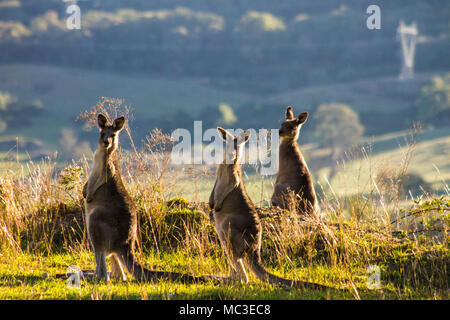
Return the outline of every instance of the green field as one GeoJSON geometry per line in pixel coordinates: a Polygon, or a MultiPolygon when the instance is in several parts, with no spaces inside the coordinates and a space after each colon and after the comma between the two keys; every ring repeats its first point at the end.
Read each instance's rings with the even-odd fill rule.
{"type": "MultiPolygon", "coordinates": [[[[64,274],[70,265],[77,265],[84,269],[92,269],[93,254],[85,254],[81,257],[77,254],[56,254],[49,256],[36,256],[27,254],[11,257],[3,256],[0,260],[0,284],[2,288],[0,292],[0,299],[125,299],[139,300],[154,299],[161,299],[165,300],[174,299],[283,299],[350,299],[354,298],[351,291],[343,292],[319,292],[299,290],[286,290],[259,282],[249,285],[234,284],[218,285],[213,283],[197,284],[186,284],[169,281],[157,281],[153,283],[140,283],[136,281],[126,282],[96,283],[92,281],[83,281],[80,289],[71,287],[66,284],[66,278],[60,279],[54,278],[54,274],[64,274]],[[43,276],[44,272],[48,274],[49,278],[43,276]]],[[[220,261],[207,261],[197,258],[187,257],[181,252],[168,253],[159,257],[155,255],[147,256],[145,260],[148,265],[158,266],[159,270],[188,272],[193,269],[204,271],[214,265],[216,271],[221,269],[220,261]]],[[[365,290],[361,282],[362,298],[373,298],[381,295],[376,293],[365,290]]],[[[311,272],[318,277],[324,272],[329,272],[320,268],[311,272]]]]}
{"type": "MultiPolygon", "coordinates": [[[[386,168],[399,169],[409,146],[405,140],[408,136],[408,131],[388,134],[368,139],[355,150],[360,152],[360,156],[350,154],[339,167],[339,173],[328,182],[330,168],[328,162],[322,159],[324,155],[328,154],[329,150],[319,148],[316,144],[301,146],[302,151],[312,172],[315,181],[328,193],[332,192],[341,197],[363,193],[369,193],[374,187],[372,179],[377,177],[381,170],[386,168]],[[362,147],[367,151],[367,156],[361,156],[362,147]],[[314,165],[320,161],[320,167],[314,165]]],[[[408,168],[408,172],[420,175],[433,189],[437,194],[441,194],[450,183],[450,128],[445,128],[430,130],[426,130],[421,134],[415,147],[408,168]]],[[[181,194],[188,199],[196,201],[207,201],[214,184],[214,176],[210,177],[202,174],[179,180],[172,195],[181,194]]],[[[272,195],[275,176],[263,176],[256,174],[254,168],[248,166],[244,171],[244,178],[247,190],[254,202],[260,205],[267,205],[272,195]]],[[[211,167],[210,172],[215,169],[211,167]]]]}
{"type": "MultiPolygon", "coordinates": [[[[26,219],[30,226],[9,226],[12,216],[7,216],[0,243],[0,299],[91,299],[95,300],[124,299],[140,300],[153,299],[314,299],[448,299],[448,243],[434,241],[425,235],[419,240],[400,234],[395,236],[389,235],[382,228],[375,231],[372,224],[345,221],[335,224],[309,220],[298,223],[293,221],[291,216],[270,217],[266,215],[268,211],[262,211],[263,235],[262,255],[265,266],[275,275],[326,285],[328,289],[316,290],[297,288],[288,289],[258,281],[250,272],[250,283],[246,285],[238,282],[224,283],[213,282],[199,283],[183,283],[165,279],[143,282],[130,279],[125,282],[113,280],[106,282],[82,279],[79,287],[68,285],[66,273],[73,267],[91,271],[95,266],[93,257],[84,226],[70,220],[81,220],[82,211],[68,198],[61,204],[59,197],[64,196],[55,185],[50,199],[55,202],[56,207],[46,205],[45,213],[36,213],[26,219]],[[367,269],[370,264],[380,267],[381,277],[380,288],[369,287],[367,269]],[[8,231],[12,232],[13,236],[8,236],[8,231]]],[[[138,209],[140,222],[138,260],[150,269],[198,275],[228,276],[228,263],[215,235],[213,227],[206,213],[196,209],[177,207],[156,209],[148,198],[138,209]],[[150,227],[146,207],[150,207],[152,219],[150,227]]],[[[448,199],[442,203],[444,210],[450,210],[448,199]]],[[[14,220],[19,224],[23,220],[16,216],[14,220]]],[[[40,200],[35,199],[35,203],[26,205],[37,205],[40,200]]],[[[19,203],[29,195],[22,195],[19,203]]],[[[8,207],[6,214],[12,209],[8,207]]]]}
{"type": "MultiPolygon", "coordinates": [[[[383,169],[390,168],[399,168],[409,147],[405,140],[408,134],[407,132],[402,132],[395,136],[393,134],[383,137],[377,139],[369,140],[366,149],[369,156],[356,159],[351,157],[340,167],[340,171],[331,182],[331,186],[338,194],[343,195],[355,193],[355,187],[360,187],[359,192],[367,192],[371,183],[370,179],[383,169]],[[372,151],[369,151],[369,145],[371,145],[372,151]]],[[[424,180],[432,185],[435,191],[441,192],[445,186],[450,184],[450,129],[444,127],[444,129],[424,131],[413,151],[413,154],[407,172],[419,174],[424,180]]],[[[325,184],[323,177],[326,177],[328,169],[323,167],[317,174],[318,180],[325,184]]]]}
{"type": "Polygon", "coordinates": [[[237,92],[231,92],[217,89],[208,84],[208,79],[181,78],[173,79],[157,76],[125,75],[106,72],[47,66],[25,65],[1,65],[0,70],[0,91],[10,92],[24,102],[30,102],[39,98],[48,113],[27,127],[16,130],[9,130],[5,133],[10,136],[18,135],[28,138],[32,137],[40,139],[48,146],[57,149],[62,129],[73,127],[75,119],[80,113],[92,107],[103,97],[113,97],[124,99],[124,103],[132,108],[134,116],[146,118],[157,117],[175,112],[179,110],[195,114],[202,108],[206,106],[217,106],[221,103],[226,103],[234,107],[249,101],[255,101],[256,97],[237,92]]]}
{"type": "MultiPolygon", "coordinates": [[[[62,129],[74,127],[76,117],[83,111],[92,108],[102,97],[123,98],[124,104],[131,107],[134,118],[139,119],[156,118],[173,114],[181,110],[192,116],[196,116],[204,107],[216,107],[223,102],[235,109],[250,102],[254,104],[265,103],[283,106],[290,104],[297,109],[309,110],[318,103],[337,102],[348,103],[356,112],[372,112],[388,115],[393,111],[400,111],[410,107],[416,97],[417,88],[430,78],[431,74],[416,74],[416,88],[400,89],[396,77],[385,77],[374,80],[362,80],[346,83],[305,88],[294,91],[287,91],[281,94],[263,95],[224,90],[213,85],[208,78],[171,78],[159,76],[129,74],[125,75],[108,72],[49,66],[14,64],[16,65],[0,65],[0,92],[9,92],[24,103],[40,100],[47,113],[32,120],[30,125],[16,129],[8,129],[3,135],[13,138],[17,135],[23,139],[39,139],[48,150],[58,150],[62,129]]],[[[274,119],[274,126],[278,126],[280,119],[274,119]]],[[[186,127],[190,127],[192,123],[186,123],[186,127]]]]}
{"type": "MultiPolygon", "coordinates": [[[[68,288],[65,277],[57,279],[56,274],[65,274],[69,266],[78,266],[82,269],[94,269],[93,255],[85,229],[81,191],[88,169],[82,161],[76,161],[76,174],[61,182],[59,170],[68,164],[53,160],[30,162],[23,148],[2,150],[0,161],[0,299],[448,299],[448,227],[450,168],[450,128],[428,128],[418,135],[417,143],[413,147],[404,140],[409,135],[405,130],[367,138],[346,157],[337,175],[329,179],[330,164],[328,158],[330,151],[314,143],[304,144],[299,140],[302,151],[312,172],[320,198],[323,220],[295,219],[290,213],[278,214],[267,206],[273,190],[274,176],[262,177],[251,167],[244,167],[244,181],[250,197],[260,210],[263,227],[263,259],[266,267],[279,276],[326,285],[329,290],[286,289],[260,282],[251,276],[251,284],[227,283],[184,284],[166,280],[144,283],[133,280],[126,282],[109,282],[83,281],[80,289],[68,288]],[[384,169],[402,169],[409,152],[412,156],[407,166],[408,173],[418,173],[432,188],[432,193],[415,196],[403,195],[397,201],[385,202],[388,197],[375,182],[384,169]],[[367,267],[375,264],[381,268],[381,288],[374,290],[367,287],[367,267]]],[[[102,95],[124,98],[126,104],[131,104],[135,117],[159,116],[185,108],[195,113],[207,105],[216,105],[223,102],[236,106],[261,98],[240,93],[219,90],[202,81],[132,76],[49,67],[16,65],[0,67],[0,91],[8,91],[26,101],[40,99],[49,113],[45,117],[36,118],[29,127],[15,131],[9,129],[0,139],[0,143],[18,136],[23,143],[35,139],[45,143],[42,149],[57,150],[62,128],[72,127],[75,116],[94,105],[102,95]]],[[[137,159],[124,152],[123,174],[128,189],[138,208],[139,230],[138,260],[153,270],[173,271],[199,275],[228,275],[228,265],[205,207],[213,185],[215,167],[171,166],[166,174],[156,171],[135,172],[137,159]],[[173,207],[166,201],[183,196],[182,205],[173,207]]],[[[337,99],[359,106],[364,112],[373,107],[360,102],[365,99],[364,90],[374,97],[379,87],[370,88],[370,82],[362,82],[313,88],[266,98],[281,104],[294,103],[298,105],[337,99]]],[[[381,113],[389,109],[389,99],[376,101],[381,113]]],[[[394,79],[384,79],[388,86],[394,79]]]]}
{"type": "MultiPolygon", "coordinates": [[[[319,103],[332,103],[338,101],[350,105],[356,112],[376,112],[389,114],[393,111],[403,110],[409,108],[414,101],[414,95],[412,94],[417,88],[402,87],[398,80],[398,77],[390,76],[392,77],[381,77],[374,79],[366,79],[328,85],[308,87],[297,90],[292,90],[278,94],[272,95],[266,102],[279,103],[282,105],[291,105],[303,108],[307,110],[309,106],[319,103]],[[403,95],[398,95],[399,91],[403,91],[403,95]]],[[[420,87],[430,78],[430,74],[419,73],[415,75],[415,86],[420,87]]]]}
{"type": "MultiPolygon", "coordinates": [[[[314,144],[301,146],[302,151],[312,172],[315,181],[319,184],[328,192],[332,190],[339,196],[343,197],[359,193],[366,193],[374,187],[371,179],[377,175],[382,168],[398,169],[408,148],[405,139],[409,132],[398,132],[367,140],[364,145],[369,155],[365,157],[349,156],[340,167],[340,172],[328,182],[329,170],[329,163],[322,159],[323,155],[329,153],[328,150],[319,148],[314,144]],[[321,165],[318,169],[313,166],[316,161],[320,161],[321,165]]],[[[450,183],[450,128],[426,130],[419,136],[419,140],[414,150],[409,166],[408,172],[419,174],[425,181],[431,185],[434,191],[440,195],[450,183]]],[[[214,166],[206,169],[207,175],[202,169],[198,169],[198,175],[182,175],[183,167],[176,166],[171,169],[177,179],[171,193],[172,196],[181,195],[187,199],[195,201],[207,201],[214,184],[214,166]]],[[[255,173],[254,167],[245,167],[244,172],[244,177],[250,197],[259,205],[267,205],[272,193],[275,176],[262,176],[255,173]]],[[[15,150],[0,154],[0,172],[7,170],[14,170],[18,169],[15,150]]],[[[18,155],[20,163],[24,164],[29,161],[29,156],[21,151],[18,155]]]]}
{"type": "MultiPolygon", "coordinates": [[[[250,101],[254,103],[263,102],[283,105],[292,104],[298,108],[308,109],[314,104],[335,101],[347,103],[360,112],[372,111],[388,114],[394,105],[396,111],[410,107],[411,99],[399,94],[396,77],[380,78],[376,81],[364,80],[333,85],[319,86],[262,97],[256,95],[218,89],[208,83],[208,79],[179,78],[175,79],[138,75],[125,75],[68,68],[17,64],[0,66],[0,91],[9,92],[24,102],[40,99],[48,113],[33,120],[30,125],[23,128],[9,129],[0,136],[0,143],[5,140],[14,141],[18,136],[21,142],[31,141],[40,145],[43,153],[52,154],[60,149],[61,129],[74,127],[76,115],[96,104],[102,96],[123,98],[125,104],[130,105],[135,118],[160,117],[183,109],[193,115],[206,106],[216,106],[223,102],[235,108],[250,101]]],[[[418,173],[437,191],[442,190],[444,182],[448,184],[450,173],[450,161],[448,156],[450,131],[446,128],[432,130],[428,129],[421,135],[410,166],[411,172],[418,173]]],[[[366,143],[374,142],[371,158],[363,161],[349,157],[342,172],[348,171],[354,178],[357,171],[367,172],[368,164],[375,170],[381,166],[397,167],[405,151],[403,135],[407,132],[395,132],[385,135],[365,138],[366,143]]],[[[300,145],[316,180],[322,185],[329,186],[325,180],[329,172],[329,164],[322,159],[330,153],[325,149],[318,148],[316,144],[300,145]]],[[[254,170],[248,170],[248,189],[253,199],[262,205],[269,197],[274,177],[261,177],[253,174],[254,170]]],[[[182,192],[188,199],[205,200],[213,182],[210,177],[193,190],[188,181],[179,185],[175,192],[182,192]]],[[[330,181],[331,187],[340,195],[355,193],[355,182],[348,179],[341,179],[338,175],[330,181]]],[[[7,157],[2,157],[3,168],[7,160],[16,160],[15,148],[10,148],[7,157]]],[[[419,73],[416,77],[417,85],[423,84],[431,75],[419,73]]],[[[23,147],[19,147],[20,159],[26,161],[29,157],[23,147]]],[[[367,176],[358,175],[359,186],[367,185],[367,176]]]]}

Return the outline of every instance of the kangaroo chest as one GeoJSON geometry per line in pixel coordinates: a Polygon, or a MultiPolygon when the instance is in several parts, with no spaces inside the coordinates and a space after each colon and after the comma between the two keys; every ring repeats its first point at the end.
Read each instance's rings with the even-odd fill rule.
{"type": "Polygon", "coordinates": [[[99,205],[101,205],[104,200],[102,194],[105,192],[96,192],[101,188],[107,188],[106,184],[108,179],[113,179],[115,175],[115,167],[107,158],[106,151],[99,149],[97,149],[94,155],[93,167],[88,179],[87,184],[87,193],[85,201],[86,213],[87,215],[91,213],[93,209],[99,205]]]}

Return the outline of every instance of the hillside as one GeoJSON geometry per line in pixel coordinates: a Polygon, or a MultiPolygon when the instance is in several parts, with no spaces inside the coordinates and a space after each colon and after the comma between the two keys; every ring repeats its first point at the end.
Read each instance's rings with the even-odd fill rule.
{"type": "MultiPolygon", "coordinates": [[[[282,120],[282,111],[287,104],[293,104],[297,110],[312,110],[317,104],[335,101],[347,103],[359,113],[363,123],[370,125],[375,116],[383,121],[372,123],[372,127],[382,129],[390,124],[407,119],[404,115],[414,102],[417,95],[417,88],[430,78],[430,74],[418,74],[414,86],[402,88],[394,77],[379,78],[375,81],[358,80],[353,82],[307,88],[271,95],[266,100],[255,95],[218,89],[204,80],[179,78],[175,79],[137,75],[120,75],[108,72],[88,71],[81,69],[28,65],[0,66],[0,91],[9,92],[25,101],[41,100],[45,113],[41,116],[33,117],[27,126],[14,129],[9,128],[2,135],[0,147],[3,154],[9,151],[8,158],[15,158],[15,137],[19,135],[19,153],[27,151],[31,154],[51,154],[56,150],[60,150],[61,131],[65,128],[73,128],[75,135],[94,146],[95,132],[83,133],[81,123],[74,121],[77,115],[95,104],[101,96],[112,96],[123,98],[125,103],[131,106],[137,125],[132,126],[133,134],[140,135],[153,129],[154,119],[160,119],[160,124],[170,120],[169,116],[181,111],[189,115],[177,119],[179,125],[189,128],[194,120],[211,120],[201,118],[200,114],[205,108],[217,106],[221,103],[226,103],[236,110],[249,103],[255,105],[262,103],[278,107],[270,113],[255,114],[254,120],[243,118],[238,120],[241,124],[250,123],[256,127],[268,127],[277,128],[282,120]],[[262,116],[264,120],[257,120],[262,116]]],[[[426,130],[422,136],[410,169],[419,173],[439,191],[442,187],[442,179],[448,182],[450,169],[446,150],[449,150],[450,132],[445,128],[437,130],[426,130]],[[432,164],[432,162],[440,169],[440,176],[432,164]]],[[[378,162],[388,158],[394,165],[399,163],[403,150],[398,148],[403,142],[401,137],[406,133],[392,133],[366,137],[368,142],[373,141],[373,160],[378,162]]],[[[301,145],[305,143],[304,136],[310,141],[304,150],[314,174],[322,184],[322,177],[328,173],[328,163],[322,162],[328,150],[319,149],[311,139],[314,120],[310,120],[302,131],[301,145]]],[[[352,193],[353,187],[348,190],[339,182],[332,181],[332,185],[346,194],[352,193]]],[[[261,201],[261,185],[259,181],[254,188],[255,197],[261,201]]],[[[264,193],[272,189],[268,180],[264,193]]],[[[28,159],[28,155],[20,155],[23,162],[28,159]]],[[[347,165],[346,170],[354,170],[352,165],[347,165]]],[[[271,196],[267,194],[262,198],[266,199],[271,196]]],[[[354,166],[359,166],[359,162],[355,162],[354,166]]]]}
{"type": "MultiPolygon", "coordinates": [[[[334,194],[340,198],[344,198],[352,195],[367,194],[375,189],[373,182],[388,169],[395,170],[400,170],[409,146],[406,142],[409,132],[397,132],[392,134],[376,137],[367,140],[344,159],[344,163],[340,165],[339,173],[331,180],[327,182],[329,177],[330,165],[326,157],[330,150],[318,148],[315,144],[302,145],[300,140],[300,147],[311,171],[318,191],[322,189],[329,195],[334,194]],[[368,156],[363,156],[361,151],[364,146],[368,156]]],[[[409,164],[407,172],[417,174],[432,186],[433,192],[440,194],[444,193],[445,188],[450,185],[450,128],[443,128],[436,130],[425,130],[419,137],[409,164]]],[[[172,192],[172,196],[179,194],[190,200],[199,201],[207,201],[214,184],[214,178],[209,171],[209,176],[199,169],[198,173],[179,180],[172,192]]],[[[262,176],[255,173],[254,167],[246,166],[244,170],[244,179],[250,198],[259,205],[268,205],[274,188],[275,176],[262,176]]]]}
{"type": "MultiPolygon", "coordinates": [[[[49,147],[56,148],[63,128],[74,127],[76,117],[83,111],[95,105],[101,97],[116,97],[124,99],[124,103],[132,107],[134,116],[142,122],[152,119],[161,118],[181,110],[190,114],[197,114],[204,106],[217,106],[221,103],[226,103],[235,107],[250,100],[255,101],[255,96],[218,89],[208,84],[207,79],[179,78],[172,78],[157,76],[127,75],[81,69],[66,68],[47,66],[25,65],[1,65],[0,70],[0,91],[9,92],[24,101],[40,100],[46,112],[45,116],[33,120],[29,126],[15,130],[7,130],[4,135],[31,137],[40,139],[49,147]]],[[[150,127],[134,128],[141,131],[147,131],[150,127]]]]}
{"type": "MultiPolygon", "coordinates": [[[[360,80],[339,84],[310,87],[262,97],[256,94],[220,89],[206,79],[188,78],[173,78],[157,76],[129,75],[117,74],[109,72],[47,66],[17,64],[0,66],[0,92],[8,92],[25,102],[40,100],[45,112],[42,116],[32,117],[29,125],[15,129],[11,127],[1,134],[5,136],[39,139],[49,149],[57,149],[63,128],[75,128],[77,132],[82,134],[80,124],[74,121],[80,113],[96,104],[101,97],[115,97],[124,99],[124,103],[132,108],[136,123],[133,127],[135,134],[140,138],[153,127],[163,125],[166,130],[173,130],[179,127],[190,128],[194,120],[216,120],[199,118],[200,112],[204,116],[208,116],[208,107],[216,111],[220,103],[228,104],[232,109],[237,110],[242,106],[263,104],[276,106],[278,110],[268,111],[274,115],[269,117],[267,113],[254,115],[254,120],[247,118],[238,119],[241,127],[256,127],[277,128],[280,123],[283,108],[290,103],[298,110],[311,110],[319,104],[336,101],[346,103],[359,113],[362,123],[371,130],[381,133],[410,127],[415,115],[408,113],[406,118],[403,113],[413,106],[417,98],[418,90],[433,74],[417,74],[414,86],[403,88],[394,77],[383,77],[372,80],[360,80]],[[182,116],[177,118],[177,112],[181,112],[182,116]]],[[[93,135],[84,135],[84,139],[93,138],[93,135]]]]}
{"type": "Polygon", "coordinates": [[[408,24],[416,21],[420,36],[417,43],[415,64],[417,72],[435,72],[450,69],[447,57],[450,51],[448,18],[449,6],[440,1],[408,0],[376,0],[382,11],[382,27],[378,30],[369,30],[366,25],[368,3],[355,0],[324,0],[319,2],[286,0],[281,3],[268,0],[224,1],[175,0],[171,1],[83,1],[78,4],[82,13],[80,29],[71,30],[66,27],[66,2],[47,0],[38,1],[0,1],[0,64],[23,63],[46,64],[125,73],[138,72],[144,74],[196,78],[211,77],[221,87],[264,95],[305,87],[398,75],[401,62],[401,49],[396,37],[396,30],[401,20],[408,24]]]}

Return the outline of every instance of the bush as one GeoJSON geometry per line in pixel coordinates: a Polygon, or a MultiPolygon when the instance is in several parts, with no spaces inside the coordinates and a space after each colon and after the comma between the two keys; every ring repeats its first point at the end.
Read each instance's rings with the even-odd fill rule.
{"type": "Polygon", "coordinates": [[[359,142],[363,135],[364,129],[359,120],[358,114],[355,112],[348,105],[337,103],[333,103],[331,104],[323,104],[319,106],[314,116],[314,117],[317,122],[315,133],[324,147],[330,147],[334,150],[344,150],[359,142]]]}
{"type": "Polygon", "coordinates": [[[422,120],[426,123],[436,124],[441,125],[446,124],[450,124],[450,72],[444,76],[434,76],[421,90],[421,95],[418,101],[419,117],[422,120]]]}
{"type": "Polygon", "coordinates": [[[422,195],[424,193],[430,193],[432,192],[432,188],[430,184],[423,179],[419,174],[413,173],[409,173],[405,175],[402,189],[404,194],[409,195],[410,193],[415,197],[422,195]]]}

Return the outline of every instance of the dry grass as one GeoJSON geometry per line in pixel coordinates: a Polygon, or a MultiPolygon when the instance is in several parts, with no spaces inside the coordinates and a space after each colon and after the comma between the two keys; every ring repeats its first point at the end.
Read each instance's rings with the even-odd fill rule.
{"type": "MultiPolygon", "coordinates": [[[[414,152],[415,134],[413,130],[404,162],[394,173],[383,172],[384,178],[379,180],[380,171],[370,169],[371,179],[367,185],[361,186],[361,194],[353,197],[339,197],[333,189],[326,185],[320,190],[322,217],[299,217],[291,212],[265,207],[258,208],[263,224],[263,236],[262,255],[265,265],[274,273],[305,281],[313,281],[344,290],[352,298],[446,298],[448,294],[448,228],[450,204],[449,194],[439,198],[427,193],[406,208],[402,208],[401,191],[402,181],[414,152]],[[383,288],[375,294],[366,288],[366,268],[374,263],[381,268],[383,288]]],[[[204,198],[194,203],[173,195],[179,181],[191,181],[193,190],[214,174],[209,166],[201,166],[180,168],[170,165],[170,151],[172,144],[168,136],[157,130],[150,132],[141,150],[135,146],[128,127],[126,132],[134,147],[132,151],[121,150],[121,173],[128,190],[137,205],[139,226],[138,235],[138,257],[144,263],[161,269],[201,274],[226,274],[228,267],[208,215],[209,211],[204,198]]],[[[56,170],[56,162],[49,160],[36,164],[31,162],[16,172],[8,171],[0,175],[0,245],[2,256],[25,255],[48,256],[69,253],[74,260],[72,264],[78,264],[78,260],[86,261],[90,248],[85,229],[81,191],[89,170],[90,160],[82,159],[60,171],[56,170]]],[[[120,101],[105,99],[92,110],[83,115],[83,119],[92,119],[100,110],[110,118],[123,114],[120,101]]],[[[370,152],[363,151],[365,159],[370,162],[370,152]]],[[[225,296],[239,293],[233,290],[225,296]]]]}

